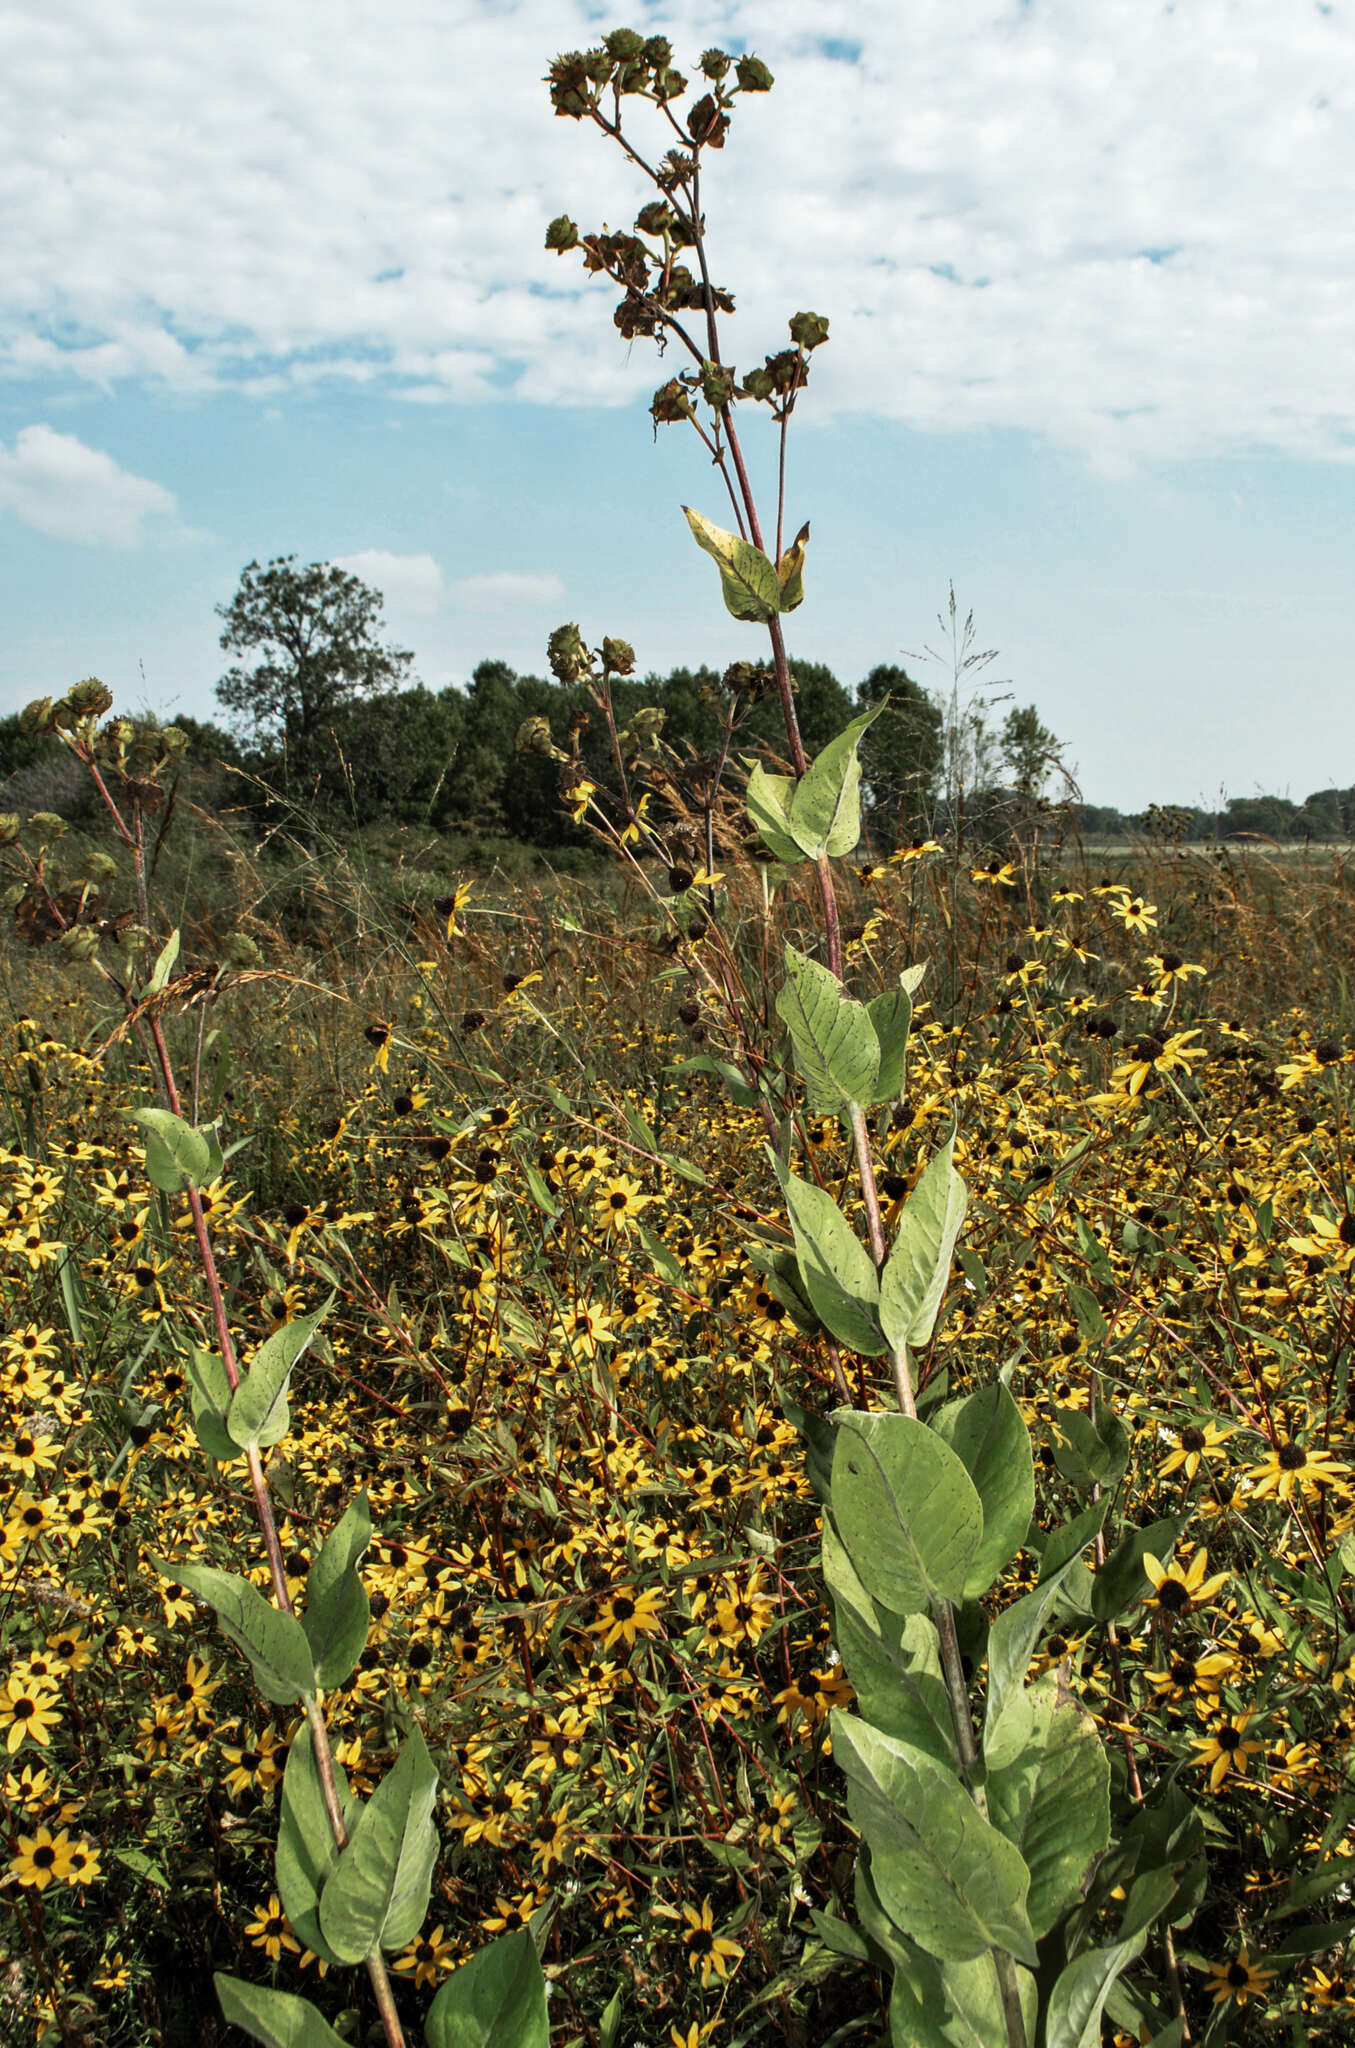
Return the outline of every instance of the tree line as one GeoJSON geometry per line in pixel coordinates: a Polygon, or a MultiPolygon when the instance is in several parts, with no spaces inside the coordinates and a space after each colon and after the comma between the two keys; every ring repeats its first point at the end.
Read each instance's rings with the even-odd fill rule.
{"type": "MultiPolygon", "coordinates": [[[[247,565],[230,603],[218,606],[222,649],[237,658],[215,689],[229,725],[179,716],[190,743],[187,756],[210,801],[264,815],[288,805],[338,831],[390,823],[481,837],[509,837],[546,850],[587,842],[560,800],[561,766],[545,747],[524,750],[520,737],[529,730],[577,759],[582,773],[603,788],[613,780],[609,737],[583,687],[517,671],[500,659],[481,660],[467,684],[432,690],[412,678],[413,655],[381,639],[382,594],[335,565],[280,558],[247,565]]],[[[1135,815],[1083,802],[1062,769],[1061,746],[1032,705],[1015,707],[999,722],[984,702],[938,699],[897,664],[879,664],[849,690],[825,663],[791,660],[806,750],[814,754],[863,709],[889,700],[861,746],[863,789],[877,849],[928,833],[979,835],[1048,813],[1053,782],[1066,820],[1085,837],[1147,832],[1174,842],[1242,833],[1280,839],[1355,837],[1355,789],[1318,791],[1301,806],[1279,796],[1232,799],[1215,811],[1161,804],[1135,815]]],[[[617,723],[627,726],[645,706],[660,710],[662,742],[696,775],[722,751],[731,700],[737,700],[736,755],[775,754],[783,739],[778,706],[745,663],[728,670],[679,667],[664,675],[617,675],[612,682],[617,723]]],[[[67,811],[64,750],[52,738],[29,735],[18,716],[0,720],[0,769],[6,805],[67,811]]]]}

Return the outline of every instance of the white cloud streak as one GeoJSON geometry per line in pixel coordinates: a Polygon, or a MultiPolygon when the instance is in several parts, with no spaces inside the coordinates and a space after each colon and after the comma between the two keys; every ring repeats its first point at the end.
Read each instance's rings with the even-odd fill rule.
{"type": "MultiPolygon", "coordinates": [[[[813,418],[854,410],[920,427],[1024,429],[1106,464],[1261,448],[1333,460],[1355,454],[1355,24],[1350,7],[1307,0],[1038,0],[776,0],[682,0],[650,24],[673,34],[683,64],[713,40],[755,47],[779,78],[771,101],[747,102],[707,187],[717,277],[739,292],[731,352],[743,364],[782,344],[786,315],[809,305],[831,316],[834,341],[816,362],[813,418]]],[[[609,291],[540,246],[554,212],[621,227],[645,196],[597,135],[551,116],[541,79],[552,54],[605,28],[579,0],[214,0],[188,11],[168,0],[18,0],[0,20],[0,203],[10,224],[0,296],[0,376],[275,393],[340,378],[430,402],[514,395],[550,404],[615,403],[661,381],[643,345],[630,361],[609,327],[609,291]]]]}
{"type": "Polygon", "coordinates": [[[564,600],[565,587],[560,578],[552,574],[533,575],[514,572],[493,572],[462,579],[452,585],[452,595],[462,608],[473,611],[505,613],[520,607],[535,607],[564,600]]]}
{"type": "Polygon", "coordinates": [[[336,565],[380,592],[390,604],[410,613],[430,615],[439,610],[444,594],[443,576],[440,566],[430,554],[399,555],[382,549],[369,549],[334,558],[336,565]]]}
{"type": "Polygon", "coordinates": [[[94,546],[134,547],[142,542],[149,526],[175,520],[175,495],[154,482],[123,470],[112,457],[42,423],[22,428],[11,451],[0,442],[0,513],[9,512],[37,531],[56,538],[94,546]]]}

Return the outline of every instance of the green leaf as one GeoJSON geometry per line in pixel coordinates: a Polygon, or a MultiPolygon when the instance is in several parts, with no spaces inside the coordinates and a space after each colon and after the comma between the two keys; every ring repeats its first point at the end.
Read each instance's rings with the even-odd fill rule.
{"type": "Polygon", "coordinates": [[[1101,2048],[1102,2034],[1101,2019],[1106,2000],[1118,1976],[1143,1950],[1149,1925],[1165,1907],[1175,1888],[1169,1872],[1155,1872],[1136,1883],[1119,1941],[1108,1946],[1080,1953],[1060,1974],[1050,1992],[1045,2023],[1045,2048],[1101,2048]]]}
{"type": "Polygon", "coordinates": [[[719,1060],[707,1055],[698,1055],[672,1064],[665,1070],[678,1074],[696,1072],[709,1074],[721,1081],[735,1104],[741,1107],[755,1107],[759,1099],[758,1091],[747,1084],[738,1067],[731,1062],[719,1060]]]}
{"type": "Polygon", "coordinates": [[[694,509],[682,507],[697,545],[715,560],[719,570],[725,607],[734,618],[766,625],[779,614],[781,595],[776,570],[763,552],[735,534],[719,528],[694,509]]]}
{"type": "Polygon", "coordinates": [[[984,1757],[990,1772],[1003,1768],[1018,1754],[1031,1734],[1033,1709],[1024,1683],[1030,1660],[1047,1618],[1058,1601],[1065,1579],[1075,1570],[1080,1560],[1075,1553],[1036,1588],[1003,1610],[991,1626],[988,1647],[988,1684],[983,1741],[984,1757]]]}
{"type": "MultiPolygon", "coordinates": [[[[324,1939],[319,1922],[319,1898],[341,1855],[327,1812],[309,1725],[304,1723],[291,1743],[284,1775],[275,1865],[278,1894],[295,1935],[332,1967],[343,1962],[324,1939]]],[[[346,1827],[350,1826],[356,1803],[350,1796],[345,1772],[334,1763],[336,1786],[346,1827]]]]}
{"type": "Polygon", "coordinates": [[[880,1279],[880,1319],[890,1345],[902,1342],[916,1349],[930,1339],[948,1280],[953,1249],[963,1219],[967,1197],[964,1183],[952,1165],[954,1129],[944,1144],[933,1156],[904,1204],[894,1246],[880,1279]]]}
{"type": "Polygon", "coordinates": [[[901,1414],[840,1410],[832,1479],[832,1515],[855,1571],[869,1596],[900,1616],[924,1611],[939,1600],[959,1601],[984,1528],[980,1499],[961,1461],[925,1423],[901,1414]]]}
{"type": "Polygon", "coordinates": [[[545,1983],[530,1930],[523,1927],[478,1950],[438,1991],[425,2020],[426,2048],[548,2048],[549,2028],[545,1983]]]}
{"type": "Polygon", "coordinates": [[[270,1603],[249,1581],[209,1567],[155,1560],[156,1566],[168,1580],[177,1581],[198,1594],[214,1608],[221,1629],[249,1658],[257,1686],[264,1697],[278,1704],[289,1704],[314,1693],[313,1667],[310,1649],[299,1620],[270,1603]]]}
{"type": "Polygon", "coordinates": [[[878,1070],[871,1101],[876,1104],[895,1100],[902,1094],[906,1073],[906,1061],[912,1014],[911,996],[904,986],[894,990],[887,990],[871,1000],[865,1007],[878,1044],[878,1070]]]}
{"type": "Polygon", "coordinates": [[[1040,1581],[1053,1577],[1071,1559],[1080,1558],[1082,1552],[1093,1542],[1104,1524],[1110,1503],[1108,1497],[1092,1503],[1069,1522],[1049,1533],[1041,1557],[1040,1581]]]}
{"type": "Polygon", "coordinates": [[[810,1917],[821,1941],[833,1952],[858,1961],[867,1962],[871,1961],[871,1949],[860,1931],[849,1922],[821,1910],[810,1908],[810,1917]]]}
{"type": "Polygon", "coordinates": [[[979,1495],[983,1507],[984,1531],[963,1590],[965,1599],[981,1598],[1024,1544],[1034,1508],[1034,1464],[1029,1433],[1019,1407],[1005,1385],[998,1382],[944,1406],[930,1425],[961,1459],[979,1495]]]}
{"type": "Polygon", "coordinates": [[[831,1490],[831,1475],[836,1436],[835,1427],[825,1419],[813,1414],[795,1402],[782,1390],[778,1390],[779,1403],[787,1419],[798,1432],[804,1445],[806,1472],[816,1496],[824,1505],[829,1501],[831,1490]]]}
{"type": "Polygon", "coordinates": [[[799,1070],[807,1086],[811,1113],[836,1109],[843,1101],[863,1104],[873,1100],[880,1055],[879,1043],[866,1007],[849,996],[834,973],[785,943],[786,979],[776,997],[776,1009],[790,1031],[799,1070]]]}
{"type": "MultiPolygon", "coordinates": [[[[944,1966],[899,1936],[889,2013],[892,2048],[1009,2048],[1009,2037],[994,1956],[990,1953],[964,1961],[948,1961],[944,1966]]],[[[1014,1963],[1028,2042],[1036,2040],[1037,1988],[1033,1973],[1014,1963]]]]}
{"type": "Polygon", "coordinates": [[[309,1315],[293,1317],[260,1346],[233,1397],[226,1423],[231,1438],[243,1449],[271,1446],[286,1435],[289,1421],[287,1403],[288,1388],[293,1367],[310,1342],[333,1301],[332,1293],[320,1309],[309,1315]]]}
{"type": "Polygon", "coordinates": [[[982,1817],[954,1771],[904,1743],[888,1738],[862,1720],[835,1709],[832,1715],[833,1754],[848,1779],[848,1812],[870,1846],[872,1881],[885,1912],[918,1945],[941,1960],[965,1960],[996,1946],[1033,1965],[1038,1958],[1025,1903],[1030,1876],[1018,1851],[982,1817]]]}
{"type": "Polygon", "coordinates": [[[1055,1407],[1052,1418],[1060,1439],[1051,1443],[1057,1468],[1075,1485],[1088,1488],[1093,1485],[1114,1486],[1122,1476],[1128,1465],[1130,1446],[1123,1424],[1108,1405],[1102,1405],[1095,1422],[1083,1412],[1074,1408],[1055,1407]]]}
{"type": "Polygon", "coordinates": [[[398,1950],[416,1935],[426,1912],[438,1841],[432,1818],[439,1774],[417,1727],[404,1740],[395,1763],[361,1811],[349,1841],[320,1897],[320,1926],[329,1946],[346,1964],[361,1962],[376,1945],[398,1950]]]}
{"type": "Polygon", "coordinates": [[[990,1770],[987,1788],[990,1820],[1020,1852],[1030,1871],[1029,1916],[1037,1939],[1045,1935],[1082,1895],[1084,1881],[1109,1842],[1109,1764],[1092,1717],[1075,1701],[1058,1674],[1050,1672],[1027,1690],[1031,1726],[1021,1750],[999,1769],[990,1770]]]}
{"type": "Polygon", "coordinates": [[[624,1987],[618,1987],[599,2017],[599,2048],[618,2048],[618,2036],[624,2002],[624,1987]]]}
{"type": "Polygon", "coordinates": [[[227,2023],[240,2028],[267,2048],[349,2048],[312,2004],[304,1998],[246,1982],[217,1971],[213,1978],[222,2013],[227,2023]]]}
{"type": "Polygon", "coordinates": [[[1100,1621],[1112,1620],[1144,1598],[1150,1583],[1141,1563],[1146,1552],[1158,1557],[1169,1556],[1189,1517],[1183,1515],[1158,1520],[1146,1528],[1131,1531],[1107,1558],[1103,1566],[1094,1574],[1091,1598],[1092,1613],[1100,1621]]]}
{"type": "Polygon", "coordinates": [[[875,1313],[879,1291],[874,1266],[831,1194],[802,1180],[773,1153],[769,1153],[783,1192],[792,1225],[800,1274],[812,1307],[826,1326],[847,1348],[867,1356],[878,1356],[885,1348],[875,1313]]]}
{"type": "Polygon", "coordinates": [[[954,1770],[958,1765],[952,1720],[940,1662],[939,1641],[933,1621],[923,1614],[899,1615],[871,1599],[829,1517],[824,1517],[822,1559],[824,1577],[834,1602],[834,1637],[863,1718],[884,1733],[904,1741],[954,1770]]]}
{"type": "Polygon", "coordinates": [[[241,1449],[228,1434],[226,1420],[233,1394],[223,1360],[218,1356],[193,1347],[188,1353],[187,1372],[194,1425],[200,1444],[208,1456],[221,1463],[229,1463],[243,1455],[241,1449]]]}
{"type": "Polygon", "coordinates": [[[1070,1304],[1082,1338],[1091,1345],[1102,1345],[1108,1337],[1108,1327],[1096,1297],[1091,1291],[1079,1285],[1070,1284],[1067,1291],[1070,1304]]]}
{"type": "Polygon", "coordinates": [[[316,1684],[327,1688],[341,1684],[355,1668],[366,1644],[370,1621],[370,1603],[356,1566],[371,1541],[371,1520],[366,1490],[357,1496],[330,1535],[307,1573],[305,1610],[301,1622],[314,1657],[316,1684]]]}
{"type": "Polygon", "coordinates": [[[142,998],[161,993],[167,986],[171,972],[179,954],[181,939],[180,931],[176,928],[172,932],[158,956],[153,971],[142,992],[142,998]]]}
{"type": "Polygon", "coordinates": [[[750,819],[768,848],[779,861],[789,864],[799,863],[807,857],[791,835],[790,812],[796,786],[795,777],[769,773],[757,762],[750,769],[746,792],[746,803],[750,819]]]}
{"type": "Polygon", "coordinates": [[[797,608],[803,600],[803,566],[810,533],[809,522],[805,522],[790,547],[782,553],[777,562],[776,569],[779,592],[779,609],[781,613],[787,613],[797,608]]]}
{"type": "Polygon", "coordinates": [[[156,1188],[167,1194],[176,1193],[189,1184],[200,1186],[209,1183],[220,1166],[220,1148],[213,1133],[198,1130],[168,1110],[156,1108],[139,1108],[128,1112],[129,1118],[143,1129],[147,1176],[156,1188]]]}
{"type": "Polygon", "coordinates": [[[841,857],[853,851],[860,837],[860,766],[858,750],[860,738],[884,708],[878,705],[851,722],[843,732],[827,744],[799,781],[790,806],[790,835],[809,858],[841,857]]]}

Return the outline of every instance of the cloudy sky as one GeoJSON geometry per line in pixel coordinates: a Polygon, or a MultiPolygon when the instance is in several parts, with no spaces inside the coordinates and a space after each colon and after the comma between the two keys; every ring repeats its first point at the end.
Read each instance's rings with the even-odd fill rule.
{"type": "MultiPolygon", "coordinates": [[[[551,216],[626,228],[647,194],[595,132],[552,117],[542,78],[551,57],[622,23],[669,34],[686,69],[709,43],[758,52],[777,74],[774,93],[745,103],[704,187],[714,272],[739,301],[725,344],[742,368],[783,344],[788,314],[813,307],[833,323],[791,435],[790,515],[813,522],[806,597],[791,651],[829,662],[848,685],[883,660],[941,687],[946,669],[924,659],[951,581],[1005,685],[1061,734],[1089,799],[1133,805],[1355,782],[1355,5],[1339,0],[694,0],[615,12],[570,0],[13,0],[0,16],[0,712],[94,672],[127,704],[210,715],[223,657],[214,613],[251,557],[341,561],[385,592],[390,629],[430,687],[463,680],[485,655],[541,672],[546,633],[563,620],[632,639],[644,668],[753,655],[756,630],[728,620],[678,506],[723,518],[718,481],[690,430],[650,433],[648,394],[673,368],[614,334],[611,290],[542,248],[551,216]]],[[[744,433],[764,497],[773,491],[775,447],[755,414],[744,433]]]]}

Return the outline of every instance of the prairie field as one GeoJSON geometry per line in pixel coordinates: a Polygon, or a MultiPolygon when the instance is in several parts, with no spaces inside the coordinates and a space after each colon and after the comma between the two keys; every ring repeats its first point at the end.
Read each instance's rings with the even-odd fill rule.
{"type": "MultiPolygon", "coordinates": [[[[192,1362],[213,1351],[215,1313],[185,1196],[154,1184],[140,1109],[162,1101],[146,1030],[164,1037],[190,1124],[218,1124],[223,1160],[200,1191],[229,1324],[243,1360],[321,1309],[263,1458],[289,1592],[299,1598],[325,1532],[358,1496],[370,1505],[366,1646],[322,1703],[335,1760],[355,1793],[372,1792],[411,1726],[435,1761],[437,1854],[427,1918],[391,1961],[397,2011],[412,2031],[439,1986],[490,1939],[530,1925],[548,1986],[551,2048],[884,2042],[884,1987],[852,1899],[857,1847],[828,1717],[854,1704],[819,1556],[832,1412],[889,1405],[885,1364],[832,1342],[784,1278],[789,1243],[763,1106],[728,1038],[727,990],[814,1177],[864,1230],[846,1124],[805,1109],[767,991],[785,941],[813,951],[816,909],[799,875],[734,857],[709,885],[629,857],[551,882],[440,869],[436,854],[379,887],[335,846],[279,861],[203,818],[181,823],[153,943],[182,934],[160,985],[128,1012],[115,932],[77,957],[19,903],[4,944],[2,1421],[0,2037],[21,2044],[225,2044],[213,1970],[308,1996],[343,2041],[383,2038],[365,1983],[321,1958],[283,1910],[275,1861],[282,1773],[298,1709],[266,1698],[184,1571],[234,1569],[267,1595],[271,1579],[244,1463],[213,1437],[192,1362]]],[[[1178,1880],[1170,1917],[1109,2000],[1102,2038],[1125,2048],[1184,2018],[1180,2040],[1349,2040],[1355,2027],[1350,1851],[1355,1557],[1349,1157],[1351,868],[1346,856],[1152,850],[967,859],[925,843],[840,872],[845,981],[868,997],[924,963],[900,1098],[871,1115],[870,1142],[887,1226],[950,1131],[969,1202],[934,1333],[916,1361],[919,1412],[1002,1377],[1035,1439],[1035,1519],[987,1605],[990,1618],[1048,1571],[1047,1532],[1073,1524],[1083,1560],[1050,1611],[1029,1669],[1063,1673],[1105,1739],[1118,1832],[1087,1887],[1088,1922],[1112,1919],[1151,1838],[1178,1880]]]]}

